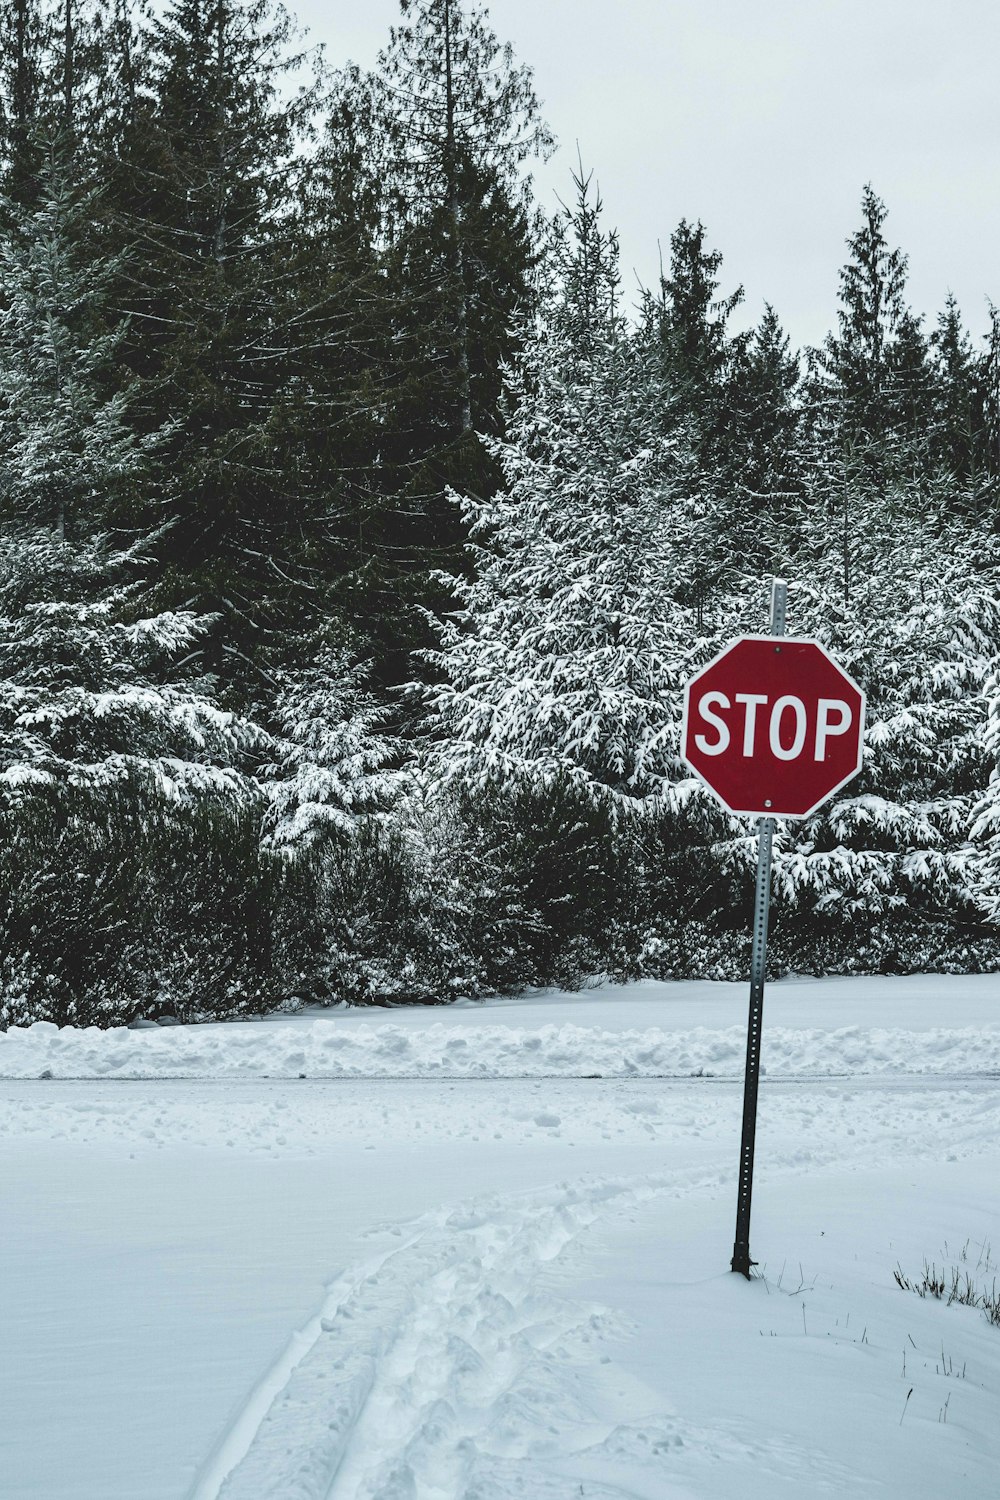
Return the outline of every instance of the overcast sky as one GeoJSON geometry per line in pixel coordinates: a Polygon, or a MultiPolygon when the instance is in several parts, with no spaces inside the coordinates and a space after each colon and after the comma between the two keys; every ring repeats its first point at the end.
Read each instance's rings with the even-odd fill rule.
{"type": "MultiPolygon", "coordinates": [[[[659,248],[682,217],[705,223],[710,245],[724,253],[722,292],[744,283],[747,322],[757,322],[765,298],[774,304],[796,345],[818,342],[835,319],[838,270],[845,257],[844,240],[857,227],[862,186],[869,180],[888,206],[887,236],[910,255],[910,303],[932,320],[952,289],[974,335],[987,327],[986,297],[1000,302],[1000,4],[995,0],[489,0],[493,28],[534,69],[537,89],[561,150],[536,176],[543,205],[569,193],[577,146],[599,182],[609,223],[620,229],[625,276],[651,282],[656,277],[659,248]]],[[[371,64],[398,13],[397,0],[289,0],[290,7],[326,47],[329,62],[371,64]]]]}

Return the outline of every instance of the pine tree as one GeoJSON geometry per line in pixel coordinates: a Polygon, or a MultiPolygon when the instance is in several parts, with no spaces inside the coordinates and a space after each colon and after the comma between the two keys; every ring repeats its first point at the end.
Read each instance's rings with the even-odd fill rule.
{"type": "Polygon", "coordinates": [[[48,1020],[63,1024],[123,1025],[137,1014],[197,1017],[271,1008],[278,998],[270,940],[281,880],[260,851],[261,791],[251,772],[270,746],[260,730],[217,707],[214,684],[195,671],[193,658],[210,622],[190,611],[150,611],[145,548],[114,549],[102,539],[63,542],[49,528],[7,526],[0,568],[0,1024],[48,1020]]]}
{"type": "Polygon", "coordinates": [[[912,479],[915,470],[925,466],[925,458],[913,450],[925,443],[931,411],[931,378],[926,337],[905,301],[907,258],[901,250],[891,248],[885,236],[886,207],[868,184],[862,198],[863,226],[847,241],[851,257],[841,271],[837,334],[829,334],[822,351],[813,351],[811,404],[827,408],[823,421],[847,465],[862,464],[876,484],[895,472],[912,479]]]}
{"type": "Polygon", "coordinates": [[[799,506],[803,484],[799,392],[801,378],[799,362],[773,308],[766,303],[764,315],[749,341],[736,350],[729,390],[729,447],[731,472],[728,482],[730,501],[725,526],[727,542],[735,544],[749,565],[756,556],[761,574],[770,572],[774,528],[792,526],[799,506]]]}
{"type": "Polygon", "coordinates": [[[117,212],[124,231],[140,249],[122,291],[133,311],[127,360],[140,381],[142,418],[147,430],[172,423],[164,464],[165,486],[152,505],[119,519],[140,528],[168,517],[172,523],[163,545],[168,597],[197,597],[202,608],[220,617],[211,642],[214,665],[257,686],[263,633],[286,621],[289,597],[303,590],[298,564],[308,521],[299,489],[271,459],[274,409],[300,341],[285,317],[293,305],[288,232],[299,168],[296,152],[314,106],[309,87],[284,97],[285,80],[306,61],[293,47],[292,26],[281,7],[266,0],[176,0],[140,34],[140,56],[128,54],[137,85],[134,117],[123,135],[117,212]]]}
{"type": "Polygon", "coordinates": [[[732,405],[734,365],[746,357],[749,336],[729,334],[728,321],[744,297],[742,286],[724,298],[719,296],[719,273],[722,263],[722,253],[706,249],[706,230],[700,222],[693,225],[683,219],[671,237],[670,269],[661,275],[658,296],[647,304],[647,317],[655,319],[661,342],[665,383],[681,404],[682,411],[699,435],[701,461],[706,470],[725,467],[727,458],[726,434],[732,405]]]}
{"type": "Polygon", "coordinates": [[[507,326],[527,291],[533,256],[530,183],[520,170],[530,157],[547,154],[553,143],[540,115],[529,68],[515,65],[511,46],[501,46],[489,27],[485,12],[464,6],[460,0],[401,0],[402,23],[394,28],[375,75],[397,221],[391,228],[408,297],[425,307],[418,317],[448,366],[441,418],[453,438],[492,428],[498,365],[510,347],[507,326]]]}
{"type": "Polygon", "coordinates": [[[985,685],[988,707],[984,747],[990,771],[989,780],[982,797],[975,807],[971,833],[977,853],[972,879],[976,903],[989,921],[1000,924],[1000,652],[992,664],[992,669],[985,685]]]}
{"type": "Polygon", "coordinates": [[[126,330],[112,310],[112,293],[121,264],[101,252],[99,194],[73,184],[72,168],[53,151],[37,175],[35,207],[25,207],[8,198],[3,209],[8,228],[0,240],[0,269],[5,299],[0,311],[0,505],[7,517],[45,521],[61,536],[86,535],[118,511],[140,483],[147,455],[157,436],[137,443],[128,420],[129,392],[119,384],[119,357],[126,330]]]}
{"type": "Polygon", "coordinates": [[[386,259],[387,182],[376,166],[385,157],[371,79],[353,68],[334,81],[325,128],[304,170],[296,208],[284,223],[290,277],[280,290],[275,322],[289,326],[295,336],[286,341],[268,432],[273,469],[299,488],[314,518],[302,551],[322,614],[335,616],[382,676],[398,676],[387,664],[413,631],[401,581],[431,539],[400,514],[408,508],[397,492],[410,476],[407,465],[396,466],[402,403],[413,399],[399,330],[401,294],[386,259]]]}
{"type": "Polygon", "coordinates": [[[978,382],[982,419],[982,441],[983,465],[993,481],[993,511],[994,523],[999,515],[996,480],[1000,477],[1000,309],[990,303],[990,328],[987,338],[987,348],[981,359],[978,382]]]}
{"type": "Polygon", "coordinates": [[[934,472],[933,433],[934,409],[933,373],[930,359],[930,344],[923,330],[922,321],[908,309],[901,316],[895,337],[886,354],[886,414],[887,434],[892,451],[893,472],[909,475],[911,482],[934,472]]]}
{"type": "Polygon", "coordinates": [[[4,198],[18,204],[30,205],[34,201],[36,175],[41,159],[40,127],[43,109],[44,53],[48,37],[47,19],[40,0],[4,0],[0,7],[0,189],[4,198]]]}
{"type": "Polygon", "coordinates": [[[956,299],[950,293],[931,339],[934,414],[933,419],[934,451],[935,462],[953,479],[966,486],[974,486],[979,457],[980,435],[976,396],[976,362],[971,341],[963,325],[956,299]]]}
{"type": "Polygon", "coordinates": [[[364,685],[364,671],[345,644],[332,638],[327,630],[308,643],[309,666],[285,677],[276,697],[274,749],[277,757],[263,772],[270,805],[265,831],[266,846],[293,856],[311,845],[322,844],[331,833],[354,834],[360,823],[389,810],[399,799],[405,780],[388,768],[399,747],[382,730],[386,714],[364,685]]]}
{"type": "Polygon", "coordinates": [[[685,667],[698,643],[694,617],[678,600],[690,587],[690,568],[700,516],[697,502],[689,497],[690,463],[682,432],[665,438],[659,430],[658,375],[622,314],[616,239],[602,231],[587,181],[579,179],[576,209],[569,215],[556,251],[556,287],[543,324],[510,377],[508,436],[495,449],[504,474],[504,489],[490,502],[466,496],[461,503],[471,531],[472,581],[451,580],[462,608],[443,628],[441,648],[432,657],[445,682],[428,690],[447,774],[482,780],[524,777],[540,786],[563,779],[596,800],[617,802],[668,794],[679,774],[676,712],[685,667]]]}
{"type": "Polygon", "coordinates": [[[101,539],[66,542],[44,527],[9,529],[0,569],[0,778],[9,791],[25,785],[111,786],[136,778],[167,797],[203,792],[230,797],[252,795],[252,784],[238,771],[262,745],[261,732],[215,707],[211,685],[191,670],[192,653],[211,622],[187,610],[145,614],[142,607],[147,561],[140,546],[111,551],[101,539]]]}
{"type": "Polygon", "coordinates": [[[28,210],[36,205],[47,161],[55,154],[66,164],[72,161],[74,182],[79,186],[92,182],[96,161],[96,148],[107,103],[106,59],[108,38],[106,7],[97,0],[4,0],[0,7],[0,193],[7,201],[28,210]]]}
{"type": "Polygon", "coordinates": [[[830,335],[826,346],[827,366],[842,390],[862,430],[878,431],[881,423],[887,353],[905,311],[904,295],[908,259],[899,249],[890,249],[883,231],[888,209],[867,184],[862,195],[863,226],[847,242],[852,257],[840,272],[839,335],[830,335]]]}
{"type": "Polygon", "coordinates": [[[98,165],[98,143],[108,105],[106,63],[110,40],[107,7],[99,0],[53,0],[51,19],[51,59],[47,70],[50,115],[64,152],[73,157],[79,171],[85,164],[89,176],[98,165]]]}
{"type": "MultiPolygon", "coordinates": [[[[935,924],[951,931],[973,915],[974,859],[969,830],[991,772],[984,741],[986,682],[1000,642],[1000,576],[987,548],[955,520],[944,524],[928,512],[920,494],[891,491],[884,499],[863,488],[856,497],[853,583],[847,600],[842,594],[840,547],[820,506],[807,523],[795,557],[784,562],[795,583],[792,596],[796,632],[823,640],[869,695],[864,774],[810,821],[783,831],[777,867],[779,887],[791,900],[843,920],[862,912],[874,922],[891,915],[924,924],[928,935],[927,963],[935,924]]],[[[920,950],[911,949],[909,961],[920,967],[920,950]]]]}
{"type": "Polygon", "coordinates": [[[349,70],[338,79],[327,147],[326,180],[343,225],[344,182],[350,183],[350,214],[362,218],[361,261],[344,245],[353,308],[342,304],[336,322],[360,359],[340,400],[347,421],[353,408],[362,418],[352,432],[371,445],[370,460],[335,502],[355,529],[356,558],[345,544],[350,622],[370,635],[378,675],[398,682],[410,674],[409,651],[429,641],[423,609],[443,602],[432,571],[461,561],[462,520],[446,493],[449,485],[487,495],[498,481],[493,462],[477,435],[499,432],[500,366],[517,348],[511,325],[533,300],[538,238],[526,168],[531,157],[550,149],[529,73],[494,36],[484,12],[453,0],[404,0],[401,18],[371,75],[349,70]]]}

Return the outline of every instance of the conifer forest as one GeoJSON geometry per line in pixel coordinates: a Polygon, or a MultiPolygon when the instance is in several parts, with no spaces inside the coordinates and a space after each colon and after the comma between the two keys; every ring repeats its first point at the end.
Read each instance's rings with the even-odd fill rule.
{"type": "Polygon", "coordinates": [[[794,349],[781,324],[780,287],[756,329],[741,327],[739,276],[702,222],[664,223],[661,277],[641,292],[622,276],[615,232],[585,159],[566,171],[563,204],[541,205],[531,168],[554,149],[533,75],[471,0],[406,0],[371,72],[319,53],[273,0],[174,0],[151,11],[125,0],[0,0],[0,1023],[118,1024],[138,1018],[236,1016],[303,1001],[386,1005],[636,976],[740,979],[747,971],[757,829],[717,805],[679,756],[683,683],[737,634],[766,632],[771,576],[789,580],[789,630],[822,640],[869,697],[864,773],[812,818],[777,825],[770,957],[776,974],[963,972],[1000,968],[1000,307],[967,327],[953,298],[929,317],[909,305],[906,259],[876,185],[859,183],[856,220],[828,250],[837,321],[818,348],[794,349]]]}

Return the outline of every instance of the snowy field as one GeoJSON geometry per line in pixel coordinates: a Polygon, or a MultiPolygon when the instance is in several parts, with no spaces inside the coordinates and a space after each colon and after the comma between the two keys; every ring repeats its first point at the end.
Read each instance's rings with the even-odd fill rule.
{"type": "Polygon", "coordinates": [[[784,982],[767,990],[752,1250],[764,1274],[750,1284],[731,1274],[747,987],[703,984],[643,985],[433,1010],[381,1013],[336,1011],[227,1026],[149,1028],[100,1034],[34,1027],[0,1036],[0,1300],[0,1494],[4,1500],[676,1500],[867,1495],[994,1500],[1000,1468],[1000,1332],[981,1310],[900,1290],[893,1271],[921,1282],[925,1262],[956,1270],[979,1291],[1000,1290],[1000,979],[930,977],[784,982]]]}

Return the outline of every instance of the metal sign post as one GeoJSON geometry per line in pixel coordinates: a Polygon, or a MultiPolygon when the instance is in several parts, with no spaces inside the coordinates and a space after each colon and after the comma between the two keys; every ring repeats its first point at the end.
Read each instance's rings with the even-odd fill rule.
{"type": "Polygon", "coordinates": [[[776,818],[804,820],[858,775],[862,767],[866,695],[818,640],[785,634],[787,585],[775,579],[772,586],[770,634],[734,639],[686,683],[681,737],[683,759],[730,814],[758,818],[758,859],[752,939],[750,1003],[737,1224],[731,1269],[750,1277],[749,1232],[773,840],[776,818]]]}
{"type": "MultiPolygon", "coordinates": [[[[741,1150],[740,1155],[736,1232],[731,1266],[733,1271],[750,1278],[753,1262],[750,1257],[749,1237],[765,979],[773,839],[775,818],[763,817],[758,824],[758,853],[752,941],[749,1014],[741,1150]]],[[[770,632],[773,637],[785,635],[787,584],[775,578],[772,587],[770,632]]]]}

